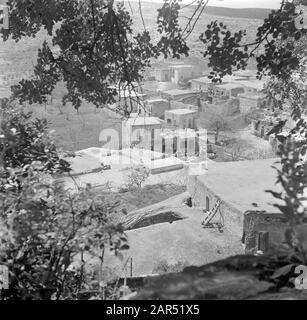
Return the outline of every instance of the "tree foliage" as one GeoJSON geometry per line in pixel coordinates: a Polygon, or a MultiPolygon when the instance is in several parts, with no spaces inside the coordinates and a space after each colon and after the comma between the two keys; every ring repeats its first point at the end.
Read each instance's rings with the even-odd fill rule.
{"type": "Polygon", "coordinates": [[[282,185],[283,193],[277,193],[271,190],[269,191],[280,202],[275,206],[287,217],[290,224],[290,228],[287,233],[288,244],[300,253],[302,262],[306,262],[307,243],[306,238],[307,231],[302,225],[306,215],[306,209],[303,204],[306,185],[306,171],[305,167],[307,144],[307,124],[303,117],[306,112],[306,92],[301,85],[306,79],[306,56],[307,52],[306,43],[306,29],[296,29],[295,20],[298,16],[296,8],[297,3],[307,3],[304,1],[282,1],[280,10],[273,10],[258,29],[255,41],[251,43],[244,43],[244,31],[233,33],[223,24],[215,21],[208,25],[206,31],[200,36],[200,40],[208,47],[203,56],[209,58],[209,66],[213,69],[209,77],[214,81],[220,81],[227,74],[232,74],[233,71],[246,68],[248,59],[256,57],[257,65],[257,77],[260,79],[266,76],[269,80],[266,89],[267,96],[278,110],[290,110],[291,116],[295,123],[294,128],[284,135],[286,121],[281,121],[273,128],[269,134],[274,134],[279,142],[278,154],[281,158],[280,167],[276,168],[278,175],[277,183],[282,185]]]}
{"type": "Polygon", "coordinates": [[[1,112],[1,120],[0,151],[0,166],[3,170],[2,173],[10,168],[10,169],[29,166],[34,162],[40,163],[42,167],[38,167],[40,172],[51,173],[57,173],[70,172],[69,164],[59,156],[58,151],[54,143],[50,138],[46,119],[33,119],[32,113],[23,111],[22,108],[12,108],[12,107],[8,100],[3,100],[1,112]]]}
{"type": "Polygon", "coordinates": [[[142,72],[149,63],[149,59],[153,54],[150,38],[147,32],[134,35],[132,31],[132,20],[121,2],[116,4],[112,1],[89,0],[83,1],[72,0],[66,1],[59,0],[43,1],[19,1],[11,0],[9,3],[11,19],[10,29],[3,34],[5,40],[11,37],[17,41],[26,36],[36,37],[41,28],[46,29],[51,37],[51,43],[44,42],[42,47],[39,51],[37,62],[32,79],[23,81],[13,88],[14,95],[21,101],[27,100],[31,103],[39,103],[46,102],[47,96],[51,94],[56,84],[60,81],[64,81],[69,92],[64,98],[64,103],[70,100],[77,109],[81,104],[83,99],[100,107],[105,104],[115,102],[114,97],[121,86],[130,90],[134,90],[133,83],[140,81],[142,72]]]}
{"type": "Polygon", "coordinates": [[[117,254],[122,250],[127,249],[126,238],[121,227],[110,224],[109,215],[114,208],[100,197],[96,196],[90,187],[73,194],[64,189],[61,183],[54,179],[52,174],[61,173],[69,173],[71,167],[60,155],[49,135],[45,121],[32,118],[30,114],[25,113],[6,101],[1,109],[0,150],[1,155],[0,180],[0,264],[8,267],[10,272],[9,290],[3,290],[1,294],[3,299],[75,299],[80,298],[82,292],[94,290],[101,294],[101,284],[104,280],[99,272],[97,277],[90,277],[85,257],[98,259],[102,268],[105,250],[113,250],[117,254]],[[70,268],[76,260],[80,264],[75,268],[70,268]]]}
{"type": "MultiPolygon", "coordinates": [[[[11,38],[17,41],[24,37],[36,37],[42,28],[46,29],[51,39],[50,43],[45,41],[38,53],[37,63],[34,70],[34,76],[30,79],[22,80],[18,85],[13,87],[13,94],[20,102],[41,103],[46,102],[58,82],[64,81],[69,93],[64,97],[63,102],[70,102],[78,109],[84,99],[99,107],[115,102],[115,98],[120,95],[120,91],[128,91],[130,100],[134,100],[131,93],[139,89],[139,85],[146,67],[150,66],[150,59],[158,57],[161,53],[166,58],[170,56],[179,58],[183,54],[187,55],[189,50],[183,38],[182,32],[178,22],[178,11],[180,7],[177,1],[165,2],[158,14],[157,21],[157,29],[161,38],[154,44],[145,28],[143,32],[135,34],[132,28],[132,21],[129,13],[122,3],[116,3],[112,0],[91,0],[81,1],[75,0],[25,1],[9,0],[8,4],[10,9],[10,30],[4,30],[3,35],[4,40],[11,38]]],[[[132,104],[128,100],[122,113],[126,115],[132,111],[132,104]]]]}
{"type": "Polygon", "coordinates": [[[283,1],[279,10],[273,10],[258,28],[255,41],[251,43],[244,43],[244,37],[247,33],[241,30],[238,32],[232,33],[225,24],[214,21],[207,26],[207,30],[200,36],[200,40],[208,47],[203,56],[209,58],[209,65],[212,69],[211,77],[214,81],[218,81],[227,74],[232,74],[233,71],[246,68],[248,59],[255,57],[257,62],[258,78],[265,76],[274,76],[278,78],[289,79],[292,73],[300,67],[300,60],[297,55],[293,55],[296,45],[295,41],[299,40],[306,35],[306,29],[297,30],[295,26],[295,19],[297,15],[295,3],[283,1]],[[259,54],[256,55],[258,49],[261,49],[259,54]]]}

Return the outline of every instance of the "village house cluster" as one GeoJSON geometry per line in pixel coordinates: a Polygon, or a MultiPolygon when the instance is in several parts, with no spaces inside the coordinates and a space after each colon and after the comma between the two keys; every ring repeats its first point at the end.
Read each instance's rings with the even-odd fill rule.
{"type": "MultiPolygon", "coordinates": [[[[212,111],[217,112],[219,117],[234,115],[233,122],[241,121],[250,133],[259,139],[268,140],[274,155],[277,149],[277,142],[269,132],[278,121],[287,121],[286,130],[291,130],[294,124],[287,109],[282,112],[274,109],[264,91],[267,79],[257,80],[254,70],[236,71],[233,75],[224,77],[221,82],[214,83],[208,76],[208,72],[194,65],[184,64],[173,64],[159,67],[148,73],[142,86],[136,85],[132,88],[113,88],[117,90],[116,103],[108,106],[108,114],[116,120],[111,128],[103,129],[99,137],[100,148],[90,148],[78,151],[74,157],[68,159],[72,165],[72,175],[86,184],[96,182],[98,186],[102,179],[117,177],[118,183],[122,183],[122,175],[117,175],[129,166],[145,166],[149,171],[150,175],[155,176],[184,171],[187,190],[189,197],[187,202],[189,206],[201,212],[201,216],[197,215],[181,231],[179,223],[175,229],[172,225],[151,229],[145,229],[129,235],[132,242],[132,252],[138,252],[135,264],[151,266],[151,258],[147,257],[147,250],[141,240],[133,246],[133,237],[147,237],[148,232],[157,239],[155,245],[159,248],[159,241],[165,237],[165,233],[179,239],[188,225],[191,232],[189,247],[198,246],[203,231],[215,229],[222,233],[218,237],[223,238],[223,231],[230,239],[229,248],[225,256],[238,253],[254,254],[265,253],[273,247],[283,242],[287,223],[283,215],[273,204],[276,200],[266,191],[271,190],[276,191],[277,172],[272,167],[278,159],[276,155],[267,159],[260,159],[224,162],[209,160],[213,143],[210,130],[204,123],[209,123],[212,111]],[[116,117],[118,110],[129,109],[129,118],[116,117]]],[[[20,74],[12,76],[6,64],[6,71],[0,79],[0,93],[19,80],[20,74]]],[[[172,248],[174,255],[186,249],[178,239],[180,246],[174,242],[172,248]]],[[[214,254],[210,253],[206,261],[210,262],[220,258],[219,248],[214,254]]],[[[307,90],[306,82],[301,84],[302,90],[307,90]]],[[[5,65],[0,62],[0,71],[5,65]]],[[[139,275],[146,271],[140,268],[139,275]]],[[[207,246],[213,245],[208,241],[207,246]]]]}
{"type": "MultiPolygon", "coordinates": [[[[237,72],[231,76],[226,76],[221,83],[213,83],[205,72],[193,65],[179,64],[159,67],[147,78],[143,86],[129,91],[132,102],[127,103],[128,97],[127,89],[120,88],[118,92],[117,101],[113,106],[114,110],[125,106],[131,110],[130,119],[122,121],[121,126],[126,127],[125,132],[122,136],[123,142],[119,145],[144,147],[144,137],[149,149],[165,153],[163,134],[156,132],[170,129],[174,132],[180,132],[180,136],[184,136],[181,132],[186,131],[186,142],[181,142],[187,146],[184,155],[191,154],[189,145],[195,145],[194,156],[199,154],[198,142],[199,130],[208,129],[201,123],[207,120],[212,109],[221,110],[226,114],[231,113],[234,105],[236,114],[242,118],[257,110],[264,110],[268,105],[264,92],[265,80],[258,80],[253,72],[248,70],[237,72]],[[151,87],[145,84],[154,82],[160,84],[150,90],[144,88],[151,87]],[[169,84],[168,90],[160,90],[162,84],[169,84]],[[148,144],[148,140],[152,140],[158,147],[148,144]]],[[[174,147],[171,154],[166,155],[180,157],[177,151],[178,147],[174,147]]],[[[173,133],[173,145],[177,145],[180,137],[173,133]]]]}
{"type": "MultiPolygon", "coordinates": [[[[224,77],[222,83],[213,83],[205,72],[192,65],[178,64],[156,68],[147,79],[148,84],[154,83],[165,86],[166,90],[147,89],[139,88],[133,91],[132,111],[128,119],[120,120],[118,128],[120,133],[115,140],[119,142],[116,148],[111,149],[99,159],[112,167],[119,157],[130,157],[134,165],[145,165],[153,175],[186,169],[187,177],[187,185],[191,206],[203,210],[203,229],[212,228],[223,229],[232,234],[240,235],[241,243],[237,249],[242,252],[254,254],[267,251],[282,242],[287,224],[281,212],[273,206],[275,200],[266,190],[276,190],[277,172],[272,167],[277,160],[277,156],[262,160],[258,159],[245,161],[219,162],[208,160],[208,151],[209,141],[206,128],[201,125],[207,119],[210,109],[222,110],[226,115],[234,112],[246,121],[246,126],[252,135],[269,141],[273,151],[276,151],[276,141],[267,134],[275,123],[288,118],[291,127],[289,112],[276,112],[267,99],[264,91],[266,80],[260,80],[256,78],[255,72],[248,70],[235,72],[232,76],[224,77]]],[[[110,107],[115,109],[128,98],[126,90],[120,90],[117,103],[110,107]]],[[[110,134],[106,133],[101,141],[105,141],[110,134]]]]}

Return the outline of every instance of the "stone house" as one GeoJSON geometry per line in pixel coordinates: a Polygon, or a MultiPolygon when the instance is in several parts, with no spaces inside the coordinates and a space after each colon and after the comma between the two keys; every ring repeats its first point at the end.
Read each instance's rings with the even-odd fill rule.
{"type": "Polygon", "coordinates": [[[253,110],[258,109],[264,108],[267,105],[265,96],[261,94],[257,93],[239,93],[238,96],[240,103],[240,109],[241,113],[246,114],[253,110]]]}
{"type": "Polygon", "coordinates": [[[129,148],[137,145],[140,148],[151,149],[152,139],[155,129],[161,129],[162,125],[162,120],[156,117],[140,116],[136,115],[131,117],[122,123],[122,141],[123,139],[122,146],[124,148],[129,148]]]}
{"type": "Polygon", "coordinates": [[[237,73],[236,75],[226,76],[222,78],[222,83],[213,83],[212,80],[207,77],[202,77],[197,79],[193,79],[190,81],[192,89],[205,92],[212,90],[218,95],[234,96],[231,91],[235,93],[235,89],[240,88],[244,88],[244,90],[240,89],[240,93],[247,93],[247,94],[260,92],[264,87],[264,81],[258,80],[253,78],[250,72],[244,73],[237,73]],[[227,94],[224,94],[226,90],[227,94]]]}
{"type": "Polygon", "coordinates": [[[194,110],[184,109],[176,109],[172,110],[167,110],[165,113],[165,121],[168,127],[169,126],[176,127],[184,129],[188,128],[193,129],[197,128],[196,127],[196,121],[198,113],[198,112],[194,110]]]}
{"type": "Polygon", "coordinates": [[[214,88],[215,84],[215,83],[211,82],[213,81],[207,77],[202,77],[197,79],[193,79],[189,82],[191,83],[191,88],[192,90],[196,90],[206,92],[209,90],[214,88]]]}
{"type": "Polygon", "coordinates": [[[155,71],[155,78],[157,81],[164,82],[169,82],[171,79],[170,75],[170,71],[169,67],[162,67],[160,68],[156,68],[155,71]]]}
{"type": "Polygon", "coordinates": [[[146,114],[151,116],[161,118],[159,119],[164,119],[165,111],[170,109],[170,103],[168,100],[160,98],[153,98],[145,101],[145,103],[144,108],[140,108],[140,113],[141,115],[146,114]]]}
{"type": "Polygon", "coordinates": [[[188,180],[188,191],[191,197],[193,206],[200,207],[208,211],[210,211],[215,205],[218,199],[222,202],[214,219],[222,223],[223,227],[229,231],[242,236],[242,242],[245,248],[245,253],[255,253],[259,250],[264,252],[280,244],[284,239],[284,235],[288,225],[285,220],[283,215],[273,204],[278,202],[267,190],[272,190],[280,193],[280,186],[276,185],[277,173],[272,167],[278,159],[267,159],[265,160],[242,161],[222,163],[210,163],[206,173],[202,175],[190,174],[188,180]]]}
{"type": "Polygon", "coordinates": [[[176,155],[176,157],[181,158],[192,157],[200,153],[200,138],[199,133],[192,129],[178,129],[174,130],[165,128],[162,131],[160,135],[163,139],[162,146],[162,153],[168,155],[168,156],[172,155],[176,155]]]}
{"type": "Polygon", "coordinates": [[[196,76],[201,74],[199,70],[200,69],[193,65],[184,65],[179,64],[177,65],[173,65],[157,68],[155,70],[155,77],[157,81],[164,82],[171,82],[177,85],[185,81],[187,81],[195,77],[196,76]]]}
{"type": "Polygon", "coordinates": [[[185,90],[179,89],[175,89],[171,90],[163,91],[161,94],[162,98],[166,99],[167,100],[177,100],[177,101],[188,98],[192,97],[196,97],[200,95],[199,94],[197,91],[186,89],[185,90]]]}
{"type": "Polygon", "coordinates": [[[258,251],[266,252],[275,244],[282,244],[285,240],[285,233],[289,226],[288,222],[284,215],[280,213],[270,213],[258,211],[247,211],[244,216],[243,235],[242,240],[245,246],[246,253],[255,253],[258,251]]]}
{"type": "Polygon", "coordinates": [[[117,105],[123,110],[126,106],[130,112],[135,113],[139,113],[144,103],[147,96],[146,94],[135,91],[122,90],[115,96],[116,104],[117,105]]]}
{"type": "Polygon", "coordinates": [[[178,85],[179,84],[184,81],[187,81],[194,78],[198,73],[199,75],[199,71],[197,67],[192,65],[172,65],[170,67],[169,66],[171,82],[172,82],[178,85]]]}
{"type": "Polygon", "coordinates": [[[215,86],[214,91],[214,96],[220,98],[226,98],[237,97],[239,93],[243,93],[245,92],[244,85],[243,85],[239,83],[223,83],[225,84],[220,84],[215,86]]]}

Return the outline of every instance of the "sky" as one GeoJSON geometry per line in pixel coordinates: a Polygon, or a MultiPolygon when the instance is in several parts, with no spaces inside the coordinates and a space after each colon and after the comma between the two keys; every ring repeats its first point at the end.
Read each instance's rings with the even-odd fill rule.
{"type": "MultiPolygon", "coordinates": [[[[209,1],[208,5],[215,6],[234,8],[266,8],[275,9],[280,7],[281,0],[209,0],[209,1]]],[[[161,0],[144,0],[142,1],[153,2],[164,2],[161,0]]],[[[193,0],[182,0],[182,3],[189,3],[193,2],[193,0]]]]}

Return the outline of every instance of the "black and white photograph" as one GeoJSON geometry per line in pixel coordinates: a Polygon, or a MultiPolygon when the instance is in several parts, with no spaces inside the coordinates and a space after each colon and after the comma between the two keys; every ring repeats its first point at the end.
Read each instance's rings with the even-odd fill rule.
{"type": "Polygon", "coordinates": [[[0,0],[0,305],[6,301],[63,301],[100,300],[102,318],[140,319],[199,316],[206,310],[199,300],[307,300],[307,0],[0,0]]]}

